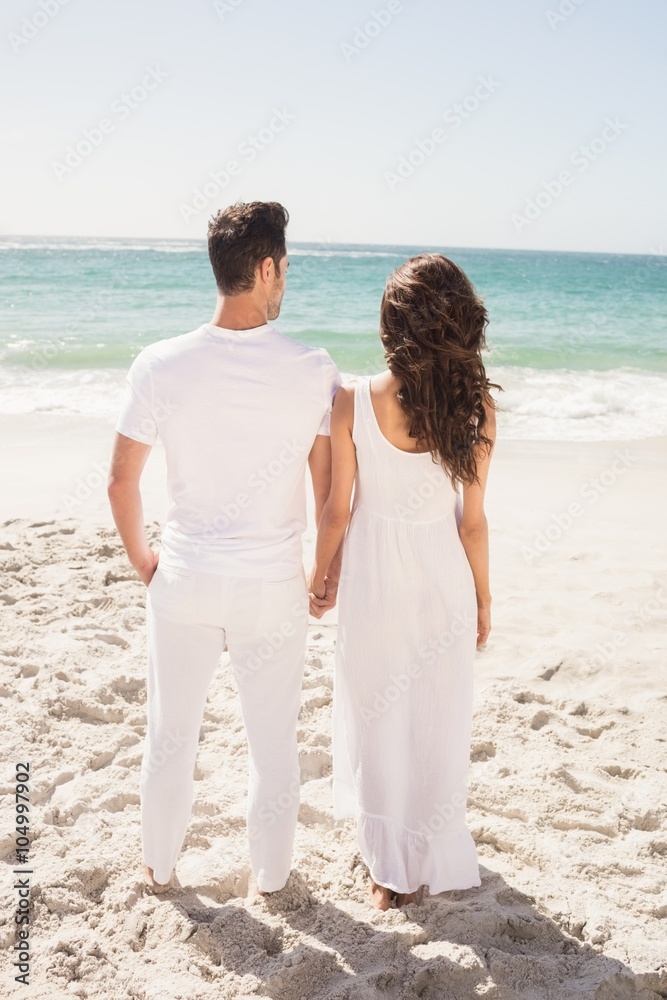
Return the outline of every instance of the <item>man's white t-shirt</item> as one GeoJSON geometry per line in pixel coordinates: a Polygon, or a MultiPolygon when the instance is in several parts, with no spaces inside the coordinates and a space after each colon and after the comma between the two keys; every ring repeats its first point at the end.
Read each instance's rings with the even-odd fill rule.
{"type": "Polygon", "coordinates": [[[128,373],[126,395],[115,430],[128,437],[151,446],[160,438],[165,447],[170,505],[162,537],[161,564],[235,576],[282,580],[296,576],[302,565],[302,534],[306,526],[305,474],[308,456],[318,434],[328,434],[333,396],[343,380],[325,348],[313,348],[285,336],[269,324],[238,332],[207,323],[195,331],[149,345],[135,358],[128,373]]]}

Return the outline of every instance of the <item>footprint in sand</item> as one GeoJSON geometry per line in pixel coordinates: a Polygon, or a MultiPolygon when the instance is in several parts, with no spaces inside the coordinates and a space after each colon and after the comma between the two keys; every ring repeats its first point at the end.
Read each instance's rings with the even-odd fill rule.
{"type": "Polygon", "coordinates": [[[521,691],[513,694],[513,700],[520,704],[527,704],[535,702],[542,704],[547,704],[547,699],[542,695],[527,691],[521,691]]]}
{"type": "Polygon", "coordinates": [[[54,703],[52,711],[55,716],[69,717],[73,715],[87,722],[119,723],[125,721],[124,709],[98,703],[90,703],[84,702],[79,699],[62,699],[54,703]]]}
{"type": "Polygon", "coordinates": [[[125,701],[133,703],[139,700],[146,687],[146,683],[144,678],[130,677],[122,675],[113,680],[110,685],[111,690],[115,693],[120,695],[125,701]]]}
{"type": "Polygon", "coordinates": [[[492,742],[486,741],[484,742],[475,744],[472,748],[471,753],[471,761],[475,763],[486,761],[496,756],[496,749],[492,742]]]}
{"type": "Polygon", "coordinates": [[[92,757],[89,763],[91,770],[96,771],[106,766],[113,761],[117,751],[103,751],[92,757]]]}
{"type": "Polygon", "coordinates": [[[322,686],[332,688],[333,686],[333,682],[330,676],[325,673],[317,673],[311,674],[309,673],[304,679],[302,687],[306,690],[322,686]]]}
{"type": "Polygon", "coordinates": [[[111,645],[117,645],[124,649],[128,649],[130,647],[130,643],[122,637],[112,633],[95,633],[94,638],[111,645]]]}
{"type": "MultiPolygon", "coordinates": [[[[210,900],[214,903],[223,903],[232,898],[246,898],[250,876],[250,868],[246,865],[240,865],[236,862],[228,845],[215,841],[207,851],[196,848],[186,850],[179,860],[177,873],[180,883],[198,895],[199,901],[193,900],[194,909],[206,899],[210,900]]],[[[192,918],[194,914],[188,901],[184,901],[192,918]]]]}
{"type": "Polygon", "coordinates": [[[321,749],[307,748],[302,750],[299,756],[299,760],[301,771],[301,779],[302,783],[312,780],[316,780],[330,775],[332,766],[332,759],[331,754],[321,749]]]}
{"type": "Polygon", "coordinates": [[[554,675],[558,672],[563,664],[563,661],[561,661],[553,667],[548,668],[542,673],[537,676],[546,681],[550,681],[554,675]]]}
{"type": "Polygon", "coordinates": [[[329,687],[319,686],[311,690],[311,694],[304,702],[302,706],[302,712],[307,712],[330,705],[332,698],[332,693],[329,687]]]}
{"type": "Polygon", "coordinates": [[[539,711],[533,718],[531,722],[531,728],[534,730],[539,730],[543,728],[550,720],[550,716],[548,712],[544,711],[539,711]]]}
{"type": "Polygon", "coordinates": [[[337,823],[329,813],[316,807],[305,801],[301,801],[299,807],[299,822],[308,826],[322,826],[327,832],[337,827],[337,823]]]}
{"type": "Polygon", "coordinates": [[[612,777],[619,777],[626,780],[635,777],[640,773],[636,770],[631,768],[623,768],[618,765],[607,765],[600,768],[612,777]]]}
{"type": "Polygon", "coordinates": [[[118,793],[109,797],[100,800],[95,804],[95,809],[108,811],[113,813],[123,811],[128,805],[140,805],[140,798],[139,793],[127,792],[125,793],[118,793]]]}
{"type": "Polygon", "coordinates": [[[86,613],[92,608],[99,610],[106,610],[114,605],[114,599],[110,597],[97,598],[93,597],[87,597],[79,600],[86,613]]]}
{"type": "Polygon", "coordinates": [[[591,739],[598,739],[603,732],[612,727],[614,724],[613,720],[606,725],[601,725],[597,727],[575,727],[575,730],[578,734],[589,737],[591,739]]]}
{"type": "Polygon", "coordinates": [[[661,829],[663,824],[663,817],[660,810],[650,809],[644,812],[637,813],[633,816],[629,817],[631,827],[637,830],[649,832],[654,832],[661,829]]]}
{"type": "Polygon", "coordinates": [[[590,789],[584,789],[574,776],[563,766],[562,766],[551,773],[553,777],[561,781],[571,790],[577,794],[581,794],[585,791],[590,791],[590,789]]]}

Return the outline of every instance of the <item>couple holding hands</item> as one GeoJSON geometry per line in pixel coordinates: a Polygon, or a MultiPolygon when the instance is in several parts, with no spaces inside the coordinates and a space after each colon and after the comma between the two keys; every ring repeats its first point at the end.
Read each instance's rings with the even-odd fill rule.
{"type": "Polygon", "coordinates": [[[145,347],[131,365],[114,441],[108,488],[113,516],[131,563],[147,587],[147,734],[141,770],[141,815],[144,882],[154,892],[169,890],[192,811],[195,761],[208,687],[223,650],[228,650],[240,698],[249,756],[248,835],[255,890],[263,895],[281,890],[290,874],[300,775],[297,736],[309,612],[318,618],[338,603],[333,696],[333,817],[356,817],[360,851],[369,869],[369,899],[378,910],[419,900],[425,886],[432,893],[481,885],[476,848],[466,823],[474,654],[490,634],[488,536],[483,499],[495,437],[495,409],[481,356],[488,314],[462,269],[441,254],[423,253],[408,260],[389,275],[381,302],[380,334],[387,370],[345,384],[327,351],[291,339],[274,328],[287,280],[286,209],[271,201],[233,204],[210,220],[207,245],[219,295],[211,323],[145,347]],[[158,554],[146,541],[140,490],[141,472],[157,438],[164,444],[170,504],[158,554]],[[318,532],[314,565],[308,580],[302,562],[302,535],[306,525],[306,464],[311,472],[318,532]]]}

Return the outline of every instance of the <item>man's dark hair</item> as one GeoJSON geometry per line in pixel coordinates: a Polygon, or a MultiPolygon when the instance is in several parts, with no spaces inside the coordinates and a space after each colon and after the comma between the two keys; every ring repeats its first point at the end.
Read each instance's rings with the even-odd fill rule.
{"type": "Polygon", "coordinates": [[[286,253],[285,231],[289,218],[287,210],[277,202],[240,202],[223,209],[210,219],[208,227],[208,243],[209,255],[218,288],[223,294],[231,295],[252,289],[256,278],[255,271],[261,261],[268,257],[273,259],[277,275],[280,270],[280,261],[286,253]]]}

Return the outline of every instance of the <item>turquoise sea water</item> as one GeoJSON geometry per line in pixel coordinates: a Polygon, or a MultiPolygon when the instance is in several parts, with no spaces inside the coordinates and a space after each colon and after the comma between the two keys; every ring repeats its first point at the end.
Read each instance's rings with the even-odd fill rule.
{"type": "MultiPolygon", "coordinates": [[[[656,253],[644,256],[419,247],[292,244],[286,296],[277,326],[289,336],[327,348],[343,373],[379,370],[383,366],[378,330],[380,300],[387,275],[406,258],[427,249],[440,250],[463,267],[485,300],[489,314],[487,369],[505,388],[502,399],[506,432],[513,437],[626,438],[667,432],[667,257],[656,253]]],[[[215,300],[214,287],[204,241],[0,237],[0,411],[21,412],[40,409],[111,414],[116,407],[125,370],[142,345],[188,331],[209,320],[215,300]]]]}

